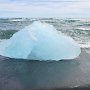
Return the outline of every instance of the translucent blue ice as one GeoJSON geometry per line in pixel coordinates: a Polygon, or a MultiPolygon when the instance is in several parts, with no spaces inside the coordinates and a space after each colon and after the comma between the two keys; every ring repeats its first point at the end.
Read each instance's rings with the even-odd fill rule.
{"type": "Polygon", "coordinates": [[[25,29],[21,30],[13,35],[8,41],[5,48],[4,53],[5,56],[16,58],[21,58],[26,59],[29,53],[31,53],[32,50],[35,44],[36,40],[33,35],[32,33],[25,29]]]}
{"type": "Polygon", "coordinates": [[[35,60],[54,60],[69,59],[73,59],[77,57],[80,53],[81,51],[79,46],[73,39],[69,37],[64,35],[63,33],[59,32],[51,25],[44,23],[42,23],[38,21],[35,22],[21,30],[14,34],[7,42],[6,46],[4,50],[3,56],[6,56],[14,58],[32,59],[35,60]]]}

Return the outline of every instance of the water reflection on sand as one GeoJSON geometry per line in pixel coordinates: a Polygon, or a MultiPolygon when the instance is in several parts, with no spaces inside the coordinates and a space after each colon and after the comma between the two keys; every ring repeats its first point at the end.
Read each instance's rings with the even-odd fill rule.
{"type": "Polygon", "coordinates": [[[7,58],[1,56],[0,67],[0,89],[3,90],[33,90],[52,89],[66,87],[76,87],[88,84],[90,84],[90,63],[89,58],[90,60],[90,55],[89,55],[84,52],[83,51],[79,58],[76,59],[78,60],[62,61],[46,61],[48,62],[42,61],[33,61],[19,60],[7,58]]]}

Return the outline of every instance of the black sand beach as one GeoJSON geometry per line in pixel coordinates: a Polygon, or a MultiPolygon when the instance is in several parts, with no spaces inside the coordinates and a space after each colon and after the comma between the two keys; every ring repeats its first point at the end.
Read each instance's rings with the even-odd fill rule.
{"type": "Polygon", "coordinates": [[[0,56],[0,90],[62,90],[69,90],[76,89],[74,90],[80,89],[85,90],[90,89],[90,55],[88,54],[83,50],[80,56],[74,60],[72,60],[66,61],[68,60],[62,61],[33,61],[21,60],[8,58],[0,56]]]}

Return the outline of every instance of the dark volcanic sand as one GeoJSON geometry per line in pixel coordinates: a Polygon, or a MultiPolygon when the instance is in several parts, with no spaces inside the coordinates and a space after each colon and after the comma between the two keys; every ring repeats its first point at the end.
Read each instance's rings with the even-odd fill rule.
{"type": "Polygon", "coordinates": [[[88,54],[83,50],[80,56],[75,60],[63,61],[34,61],[20,60],[7,58],[0,56],[0,90],[60,90],[60,88],[64,88],[64,89],[68,88],[67,90],[74,88],[79,90],[80,88],[86,90],[88,90],[84,88],[86,88],[90,89],[90,55],[88,54]]]}

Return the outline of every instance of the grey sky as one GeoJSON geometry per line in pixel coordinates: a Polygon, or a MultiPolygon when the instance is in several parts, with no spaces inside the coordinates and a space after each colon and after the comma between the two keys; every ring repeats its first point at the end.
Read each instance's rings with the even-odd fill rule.
{"type": "Polygon", "coordinates": [[[90,0],[0,0],[0,17],[90,17],[90,0]]]}

